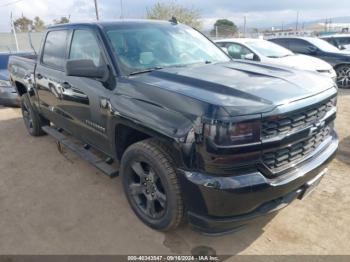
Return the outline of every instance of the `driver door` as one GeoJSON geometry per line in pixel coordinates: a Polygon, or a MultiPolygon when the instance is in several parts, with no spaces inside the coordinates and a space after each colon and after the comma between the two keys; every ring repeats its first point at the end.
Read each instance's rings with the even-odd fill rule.
{"type": "MultiPolygon", "coordinates": [[[[69,115],[70,119],[74,124],[74,135],[85,142],[92,145],[105,153],[109,153],[110,143],[108,143],[107,130],[107,109],[103,105],[102,101],[107,101],[111,94],[111,91],[105,87],[102,79],[98,79],[86,77],[68,76],[66,74],[62,94],[61,107],[66,114],[69,115]]],[[[85,59],[92,60],[95,66],[100,66],[106,63],[107,60],[103,54],[103,49],[99,39],[94,30],[82,28],[83,29],[77,29],[72,32],[71,43],[68,55],[68,60],[78,60],[85,59]]]]}

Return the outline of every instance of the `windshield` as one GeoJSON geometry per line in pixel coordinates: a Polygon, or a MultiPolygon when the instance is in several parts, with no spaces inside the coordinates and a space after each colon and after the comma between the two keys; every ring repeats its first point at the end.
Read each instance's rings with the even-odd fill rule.
{"type": "Polygon", "coordinates": [[[324,40],[317,38],[309,38],[306,40],[321,50],[327,52],[339,53],[341,51],[338,48],[332,45],[324,40]]]}
{"type": "Polygon", "coordinates": [[[174,25],[170,23],[137,23],[133,24],[122,24],[111,26],[106,29],[107,36],[114,51],[115,56],[118,62],[128,74],[144,71],[150,69],[155,69],[167,67],[184,66],[200,63],[209,63],[230,61],[229,57],[214,44],[197,31],[189,27],[182,25],[174,25]]]}
{"type": "Polygon", "coordinates": [[[278,58],[293,55],[293,53],[289,50],[281,46],[268,41],[260,40],[262,41],[254,41],[246,42],[246,45],[257,52],[260,55],[272,58],[278,58]]]}

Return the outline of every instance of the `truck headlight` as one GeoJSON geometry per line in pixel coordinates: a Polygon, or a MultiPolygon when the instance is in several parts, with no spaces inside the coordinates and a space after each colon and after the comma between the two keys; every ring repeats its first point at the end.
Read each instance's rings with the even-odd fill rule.
{"type": "Polygon", "coordinates": [[[254,143],[260,141],[260,132],[261,126],[260,121],[251,121],[247,122],[240,122],[236,123],[224,122],[218,122],[214,124],[204,124],[204,137],[208,138],[218,146],[228,146],[233,145],[254,143]]]}
{"type": "Polygon", "coordinates": [[[0,80],[0,87],[11,87],[11,85],[10,81],[4,80],[0,80]]]}

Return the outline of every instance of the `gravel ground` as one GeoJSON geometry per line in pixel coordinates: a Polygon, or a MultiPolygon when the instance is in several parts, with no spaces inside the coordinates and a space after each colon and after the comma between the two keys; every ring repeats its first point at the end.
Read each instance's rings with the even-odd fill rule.
{"type": "Polygon", "coordinates": [[[350,90],[340,91],[336,125],[340,138],[340,146],[338,154],[329,167],[329,172],[315,191],[303,201],[296,201],[269,220],[249,227],[236,233],[220,237],[210,237],[201,235],[192,231],[186,226],[172,233],[162,233],[151,230],[138,220],[129,207],[122,190],[119,178],[111,180],[100,173],[94,168],[70,152],[59,153],[53,139],[49,137],[33,138],[27,134],[18,109],[10,108],[0,108],[0,254],[179,254],[189,254],[199,250],[224,254],[350,254],[350,90]]]}

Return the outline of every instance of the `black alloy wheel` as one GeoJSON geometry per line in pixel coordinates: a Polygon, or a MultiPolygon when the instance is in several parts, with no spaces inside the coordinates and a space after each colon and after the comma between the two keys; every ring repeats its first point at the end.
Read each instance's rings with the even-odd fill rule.
{"type": "Polygon", "coordinates": [[[35,136],[40,136],[45,135],[45,132],[40,128],[45,125],[49,125],[50,123],[49,121],[40,116],[33,106],[31,104],[28,93],[26,93],[21,96],[21,107],[22,115],[24,122],[25,125],[30,135],[35,136]]]}
{"type": "Polygon", "coordinates": [[[350,88],[350,66],[340,66],[336,69],[337,75],[337,84],[339,88],[350,88]]]}
{"type": "Polygon", "coordinates": [[[153,219],[161,218],[164,214],[167,207],[167,199],[161,179],[159,177],[148,163],[144,162],[138,162],[134,161],[131,165],[133,171],[129,179],[129,184],[128,184],[133,200],[139,209],[146,215],[150,218],[153,219]]]}
{"type": "Polygon", "coordinates": [[[25,125],[28,130],[29,133],[33,133],[34,126],[33,121],[32,115],[30,110],[27,108],[29,107],[26,102],[25,100],[22,104],[21,109],[23,118],[25,125]]]}
{"type": "Polygon", "coordinates": [[[184,219],[184,209],[182,197],[175,166],[167,146],[163,143],[155,139],[150,138],[133,144],[127,148],[122,157],[120,172],[122,178],[123,188],[129,203],[136,215],[147,225],[154,229],[166,231],[174,229],[179,226],[184,219]]]}

